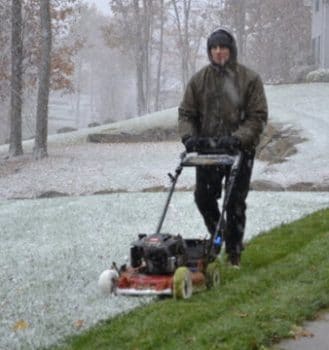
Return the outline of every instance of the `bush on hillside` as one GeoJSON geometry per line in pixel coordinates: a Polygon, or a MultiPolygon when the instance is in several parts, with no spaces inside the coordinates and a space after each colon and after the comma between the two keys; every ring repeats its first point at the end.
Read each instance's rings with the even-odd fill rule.
{"type": "Polygon", "coordinates": [[[318,69],[307,74],[306,79],[307,82],[329,82],[329,69],[318,69]]]}
{"type": "Polygon", "coordinates": [[[291,82],[296,83],[300,83],[305,82],[306,78],[307,75],[311,72],[315,70],[317,68],[313,65],[299,65],[292,67],[290,70],[290,74],[291,82]]]}

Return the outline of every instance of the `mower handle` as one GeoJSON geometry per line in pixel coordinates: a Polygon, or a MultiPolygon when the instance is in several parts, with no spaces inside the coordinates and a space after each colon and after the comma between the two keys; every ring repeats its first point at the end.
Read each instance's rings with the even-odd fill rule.
{"type": "Polygon", "coordinates": [[[208,154],[188,153],[184,152],[181,156],[181,166],[184,167],[208,166],[231,166],[241,158],[241,152],[237,150],[236,154],[221,153],[215,154],[208,154]]]}
{"type": "Polygon", "coordinates": [[[183,152],[180,157],[181,161],[179,165],[175,171],[175,176],[169,173],[168,175],[172,183],[163,212],[160,218],[156,231],[157,234],[160,233],[170,202],[172,196],[178,179],[184,167],[191,166],[221,166],[225,165],[227,166],[231,166],[231,173],[230,178],[233,174],[235,177],[239,167],[242,156],[242,152],[238,151],[233,155],[225,153],[219,154],[203,154],[191,153],[183,152]]]}

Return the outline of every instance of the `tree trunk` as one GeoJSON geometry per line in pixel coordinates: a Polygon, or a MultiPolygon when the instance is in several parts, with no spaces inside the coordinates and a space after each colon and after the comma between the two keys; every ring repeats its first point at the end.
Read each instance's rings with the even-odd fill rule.
{"type": "Polygon", "coordinates": [[[34,152],[34,158],[38,160],[47,156],[47,145],[48,123],[48,107],[50,83],[51,46],[52,42],[50,7],[50,0],[40,0],[40,9],[41,31],[40,45],[41,49],[41,58],[38,70],[39,83],[38,90],[37,112],[36,129],[34,152]]]}
{"type": "Polygon", "coordinates": [[[151,88],[150,87],[151,83],[150,79],[151,65],[151,37],[152,25],[153,7],[152,0],[143,0],[143,42],[144,58],[145,56],[144,63],[144,84],[145,100],[145,104],[146,112],[150,112],[150,92],[151,88]]]}
{"type": "Polygon", "coordinates": [[[22,70],[23,54],[22,31],[22,5],[21,0],[12,0],[12,18],[11,61],[11,92],[10,115],[10,135],[9,156],[12,157],[23,154],[22,141],[22,70]]]}
{"type": "Polygon", "coordinates": [[[137,95],[137,107],[139,116],[145,114],[146,110],[145,85],[144,83],[145,71],[145,47],[143,43],[143,34],[142,30],[143,26],[139,7],[139,0],[134,0],[134,12],[136,24],[136,43],[137,47],[136,60],[137,95]]]}
{"type": "Polygon", "coordinates": [[[179,8],[177,0],[171,0],[174,7],[177,29],[178,31],[179,45],[181,53],[181,66],[182,86],[184,91],[185,89],[190,75],[189,68],[189,54],[190,50],[189,41],[189,20],[191,5],[191,0],[183,0],[183,12],[182,14],[183,18],[181,19],[179,8]]]}
{"type": "Polygon", "coordinates": [[[77,77],[76,98],[76,113],[75,118],[76,124],[76,128],[79,129],[80,125],[80,114],[81,96],[81,83],[82,65],[82,61],[81,57],[79,58],[78,59],[77,77]]]}
{"type": "Polygon", "coordinates": [[[159,111],[159,99],[160,95],[161,79],[162,66],[163,52],[163,46],[164,26],[164,0],[159,0],[161,1],[160,10],[161,11],[160,18],[160,40],[159,55],[157,71],[156,89],[155,102],[155,111],[159,111]]]}
{"type": "Polygon", "coordinates": [[[237,30],[237,38],[238,54],[240,58],[239,60],[242,62],[244,61],[245,52],[246,34],[246,5],[245,0],[239,0],[237,4],[238,8],[236,9],[238,9],[236,13],[236,23],[235,23],[237,30]]]}

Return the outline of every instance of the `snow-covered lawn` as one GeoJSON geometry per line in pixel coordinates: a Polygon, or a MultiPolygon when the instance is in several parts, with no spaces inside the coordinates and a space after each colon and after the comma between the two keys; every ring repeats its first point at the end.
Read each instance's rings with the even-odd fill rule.
{"type": "MultiPolygon", "coordinates": [[[[152,127],[174,127],[177,123],[177,107],[168,110],[137,118],[91,129],[84,129],[74,133],[49,136],[49,158],[38,162],[31,162],[23,167],[18,167],[11,176],[0,176],[0,199],[5,198],[35,197],[46,191],[54,190],[71,194],[91,194],[98,191],[123,189],[131,191],[167,184],[167,171],[173,171],[179,159],[179,153],[184,149],[179,142],[127,144],[89,144],[84,142],[88,133],[110,132],[140,132],[152,127]]],[[[323,83],[270,86],[266,88],[269,105],[270,121],[282,123],[286,127],[290,126],[300,131],[301,136],[308,140],[297,145],[298,153],[289,157],[287,162],[276,164],[269,164],[256,160],[252,180],[265,180],[277,183],[284,188],[297,183],[308,182],[329,187],[329,84],[323,83]]],[[[180,186],[191,186],[195,180],[191,170],[180,182],[180,186]]],[[[6,153],[9,146],[0,146],[0,175],[1,175],[1,159],[6,153]]],[[[24,145],[24,149],[29,153],[34,143],[28,140],[24,145]]]]}
{"type": "Polygon", "coordinates": [[[276,182],[280,184],[284,187],[299,182],[304,182],[329,183],[329,83],[314,83],[312,84],[282,85],[278,86],[268,86],[266,90],[269,105],[270,119],[275,122],[279,122],[286,126],[290,125],[299,130],[302,137],[306,137],[307,141],[297,145],[298,153],[290,157],[288,162],[265,167],[254,173],[254,178],[268,180],[276,182]]]}
{"type": "MultiPolygon", "coordinates": [[[[49,137],[49,149],[50,157],[39,162],[30,162],[23,167],[14,168],[11,174],[0,177],[0,328],[0,349],[31,349],[52,344],[67,335],[87,328],[99,321],[148,301],[147,299],[105,298],[97,291],[97,280],[99,273],[110,265],[113,260],[122,263],[129,250],[129,243],[141,232],[152,233],[156,228],[165,199],[166,193],[118,193],[104,196],[74,197],[37,200],[5,200],[14,197],[33,197],[45,191],[54,190],[71,194],[88,194],[105,189],[138,191],[151,186],[168,185],[167,172],[175,170],[183,146],[176,142],[136,144],[89,145],[83,142],[91,129],[49,137]]],[[[329,84],[302,84],[266,87],[269,102],[270,120],[297,128],[308,141],[298,145],[298,153],[290,157],[286,163],[271,165],[256,161],[252,180],[270,180],[285,186],[299,182],[329,183],[329,84]]],[[[284,222],[289,222],[315,210],[329,206],[329,193],[251,192],[248,199],[249,206],[246,233],[248,239],[261,232],[284,222]]],[[[179,233],[186,237],[203,235],[206,230],[194,204],[192,192],[176,192],[163,231],[179,233]]],[[[177,108],[140,118],[110,125],[112,131],[142,131],[150,127],[174,126],[177,121],[177,108]]],[[[180,186],[191,186],[194,182],[194,169],[186,169],[179,180],[180,186]]],[[[8,146],[0,146],[1,162],[7,151],[8,146]]],[[[23,145],[27,153],[31,150],[33,143],[29,141],[23,145]]],[[[101,132],[109,126],[94,128],[92,132],[101,132]]]]}
{"type": "MultiPolygon", "coordinates": [[[[100,294],[97,288],[97,280],[99,273],[110,265],[113,260],[122,263],[129,250],[129,243],[137,237],[138,232],[152,233],[156,228],[166,197],[164,193],[123,193],[103,196],[34,200],[0,201],[1,248],[0,255],[0,349],[30,349],[51,344],[61,340],[65,336],[89,327],[98,321],[146,302],[149,299],[106,298],[100,294]]],[[[329,207],[329,199],[327,193],[251,192],[249,196],[248,222],[246,233],[247,238],[282,223],[291,221],[320,208],[329,207]]],[[[197,237],[205,233],[204,225],[194,205],[192,192],[176,192],[163,228],[163,232],[180,233],[186,237],[197,237]]]]}

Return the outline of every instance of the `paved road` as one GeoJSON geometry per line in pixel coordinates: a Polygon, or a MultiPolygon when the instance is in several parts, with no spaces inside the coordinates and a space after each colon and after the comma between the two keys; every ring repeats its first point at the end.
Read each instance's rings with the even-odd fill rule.
{"type": "Polygon", "coordinates": [[[304,336],[302,336],[297,339],[286,340],[280,343],[275,349],[278,350],[325,350],[329,350],[329,313],[321,315],[318,321],[308,322],[304,324],[303,328],[303,332],[304,336]]]}

